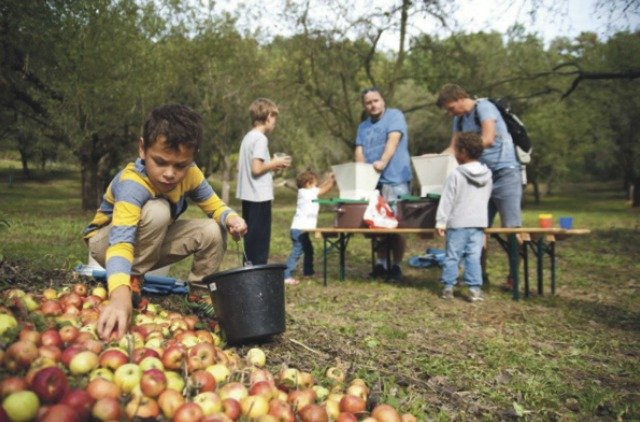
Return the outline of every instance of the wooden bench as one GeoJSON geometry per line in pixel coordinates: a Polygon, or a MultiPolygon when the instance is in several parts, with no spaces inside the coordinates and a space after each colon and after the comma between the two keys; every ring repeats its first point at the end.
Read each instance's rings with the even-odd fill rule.
{"type": "MultiPolygon", "coordinates": [[[[487,228],[485,233],[495,239],[504,249],[507,253],[512,271],[513,289],[513,300],[520,300],[519,275],[519,260],[523,259],[525,297],[529,297],[529,262],[528,249],[532,250],[536,261],[538,294],[543,295],[543,268],[544,254],[550,258],[551,284],[551,293],[555,294],[556,280],[556,242],[572,236],[589,234],[591,230],[585,229],[535,228],[487,228]]],[[[435,228],[407,228],[385,229],[320,227],[306,231],[323,238],[323,282],[327,286],[327,256],[333,250],[337,250],[339,255],[339,280],[344,281],[346,269],[346,251],[350,238],[356,234],[361,234],[371,238],[371,256],[372,270],[375,264],[375,252],[383,244],[388,244],[392,235],[408,235],[412,234],[425,237],[434,236],[435,228]]],[[[387,262],[390,262],[390,248],[387,248],[387,262]]]]}

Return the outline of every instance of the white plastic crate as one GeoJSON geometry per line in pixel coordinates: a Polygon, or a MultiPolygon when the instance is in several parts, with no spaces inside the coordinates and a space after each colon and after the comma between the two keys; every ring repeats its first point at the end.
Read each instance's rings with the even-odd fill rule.
{"type": "Polygon", "coordinates": [[[353,200],[368,199],[375,189],[379,179],[380,175],[374,168],[372,164],[353,162],[331,166],[339,189],[339,195],[341,199],[351,199],[353,200]]]}
{"type": "Polygon", "coordinates": [[[448,174],[458,166],[457,162],[454,156],[449,154],[427,154],[420,156],[416,156],[411,158],[413,166],[417,176],[420,187],[420,196],[425,196],[429,193],[434,193],[441,194],[443,189],[443,185],[448,174]]]}

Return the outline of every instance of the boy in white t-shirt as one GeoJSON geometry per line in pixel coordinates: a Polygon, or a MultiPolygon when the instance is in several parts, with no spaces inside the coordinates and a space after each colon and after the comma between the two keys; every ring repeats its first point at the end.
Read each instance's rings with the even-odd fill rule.
{"type": "Polygon", "coordinates": [[[319,196],[328,192],[334,184],[334,178],[332,173],[329,173],[327,178],[318,187],[318,178],[315,173],[306,171],[300,174],[297,178],[296,182],[298,189],[296,212],[292,221],[290,235],[292,242],[292,250],[287,261],[287,266],[285,272],[285,284],[296,285],[300,282],[293,278],[292,275],[300,256],[304,254],[303,266],[303,276],[310,276],[314,274],[313,261],[313,246],[310,241],[308,232],[302,231],[316,228],[319,209],[319,204],[315,201],[319,196]]]}

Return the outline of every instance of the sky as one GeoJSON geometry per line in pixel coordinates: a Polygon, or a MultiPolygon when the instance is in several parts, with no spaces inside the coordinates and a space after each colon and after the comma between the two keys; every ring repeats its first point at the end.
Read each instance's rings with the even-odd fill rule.
{"type": "MultiPolygon", "coordinates": [[[[594,32],[604,39],[609,35],[620,30],[640,30],[640,1],[634,0],[457,0],[451,14],[457,22],[456,28],[461,31],[470,32],[494,30],[503,33],[516,22],[523,24],[528,32],[537,34],[547,43],[559,36],[574,37],[585,31],[594,32]],[[627,2],[631,4],[632,13],[623,16],[615,5],[627,2]],[[531,4],[541,2],[548,6],[536,9],[535,17],[530,15],[531,4]],[[595,7],[598,1],[614,6],[612,11],[595,7]]],[[[310,2],[312,19],[327,22],[332,25],[346,24],[349,16],[355,16],[374,7],[386,10],[390,5],[397,4],[399,0],[342,0],[340,4],[347,5],[342,11],[328,10],[324,0],[220,0],[214,3],[213,0],[199,0],[205,3],[211,2],[216,11],[240,12],[239,25],[241,29],[261,27],[263,31],[259,34],[267,41],[274,35],[289,36],[294,31],[281,15],[287,1],[290,8],[310,2]]],[[[439,25],[434,19],[413,18],[409,31],[411,35],[427,32],[445,37],[448,33],[437,29],[439,25]]],[[[397,50],[398,34],[388,31],[380,41],[382,48],[390,50],[397,50]]]]}

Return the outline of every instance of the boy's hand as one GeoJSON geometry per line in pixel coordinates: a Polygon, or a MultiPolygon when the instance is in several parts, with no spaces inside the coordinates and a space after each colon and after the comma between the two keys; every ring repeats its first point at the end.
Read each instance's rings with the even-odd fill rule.
{"type": "Polygon", "coordinates": [[[446,230],[441,228],[437,228],[436,231],[437,235],[440,237],[444,237],[446,230]]]}
{"type": "Polygon", "coordinates": [[[132,313],[132,300],[131,291],[128,286],[120,286],[111,293],[109,302],[100,314],[97,324],[97,329],[99,337],[106,341],[114,339],[118,340],[128,331],[132,313]]]}
{"type": "Polygon", "coordinates": [[[248,229],[245,221],[240,216],[235,215],[227,217],[226,222],[227,228],[229,232],[236,241],[240,239],[246,233],[248,229]]]}

